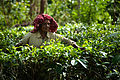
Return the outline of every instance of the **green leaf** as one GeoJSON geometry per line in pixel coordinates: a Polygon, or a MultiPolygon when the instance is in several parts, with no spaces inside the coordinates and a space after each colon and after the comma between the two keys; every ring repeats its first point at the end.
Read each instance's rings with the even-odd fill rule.
{"type": "Polygon", "coordinates": [[[113,64],[117,64],[118,63],[119,65],[120,61],[120,55],[116,55],[113,59],[112,62],[113,64]]]}

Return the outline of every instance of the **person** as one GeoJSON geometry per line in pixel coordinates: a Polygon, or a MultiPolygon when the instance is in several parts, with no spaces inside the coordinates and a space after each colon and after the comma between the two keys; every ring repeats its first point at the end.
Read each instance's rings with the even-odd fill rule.
{"type": "Polygon", "coordinates": [[[16,47],[21,46],[25,46],[23,45],[29,44],[30,46],[33,45],[35,47],[40,48],[40,46],[44,44],[45,41],[48,42],[52,39],[54,39],[56,41],[58,39],[62,42],[64,42],[66,44],[71,45],[75,48],[80,48],[81,50],[85,50],[85,48],[79,47],[76,43],[75,41],[69,39],[64,37],[59,34],[55,33],[57,31],[58,25],[54,19],[50,16],[47,14],[41,14],[39,15],[35,18],[33,22],[34,28],[33,30],[28,33],[28,34],[24,36],[24,38],[20,40],[20,41],[16,46],[16,47]]]}

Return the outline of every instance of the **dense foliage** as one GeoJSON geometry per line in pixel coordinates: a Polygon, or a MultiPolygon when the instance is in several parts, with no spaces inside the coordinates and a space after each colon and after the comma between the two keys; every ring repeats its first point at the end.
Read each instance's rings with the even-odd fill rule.
{"type": "Polygon", "coordinates": [[[54,40],[49,43],[50,45],[43,47],[45,46],[40,46],[40,50],[39,48],[32,48],[34,47],[27,45],[29,46],[23,47],[21,46],[22,50],[17,52],[16,48],[18,47],[14,47],[15,43],[17,43],[19,39],[20,39],[29,31],[34,27],[32,26],[26,27],[12,28],[8,30],[7,29],[4,31],[0,33],[2,40],[0,44],[1,46],[0,56],[1,68],[1,79],[23,79],[21,80],[32,79],[39,80],[40,78],[53,79],[92,79],[90,80],[103,79],[107,80],[116,79],[120,79],[120,54],[119,56],[120,50],[120,28],[119,26],[105,25],[98,24],[93,26],[84,26],[83,24],[79,24],[75,23],[74,25],[70,24],[67,24],[64,26],[59,27],[58,32],[59,34],[64,35],[69,38],[75,41],[76,41],[79,46],[86,47],[87,51],[88,52],[83,52],[79,49],[76,49],[71,46],[69,46],[65,45],[60,42],[54,42],[54,40]]]}
{"type": "Polygon", "coordinates": [[[25,23],[32,20],[37,14],[36,11],[32,11],[32,17],[29,12],[31,5],[31,1],[35,2],[36,0],[3,0],[0,4],[1,4],[0,9],[1,9],[0,14],[0,80],[66,80],[103,80],[119,80],[120,78],[120,27],[119,23],[120,17],[120,10],[119,6],[120,2],[115,0],[60,0],[48,0],[48,4],[46,10],[45,8],[45,13],[47,13],[55,18],[56,21],[58,22],[59,26],[57,33],[58,33],[72,40],[76,41],[76,42],[79,46],[84,47],[86,48],[86,52],[85,52],[62,43],[61,41],[56,42],[53,40],[49,41],[51,42],[46,42],[43,44],[50,44],[46,46],[40,46],[40,48],[35,48],[32,46],[28,46],[30,45],[25,46],[15,47],[15,46],[23,36],[33,29],[33,26],[21,27],[22,26],[16,27],[11,27],[16,24],[20,24],[25,23]],[[79,5],[78,1],[81,1],[79,5]],[[20,50],[17,49],[22,49],[20,50]]]}

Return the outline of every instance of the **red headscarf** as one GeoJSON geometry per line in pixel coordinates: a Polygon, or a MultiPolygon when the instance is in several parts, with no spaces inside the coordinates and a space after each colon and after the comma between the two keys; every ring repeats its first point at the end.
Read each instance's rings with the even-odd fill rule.
{"type": "Polygon", "coordinates": [[[57,24],[55,20],[50,16],[47,14],[41,14],[37,16],[33,22],[34,28],[31,32],[33,33],[38,31],[36,27],[37,27],[38,24],[42,24],[45,20],[49,20],[50,22],[50,32],[56,32],[57,30],[58,25],[57,24]]]}

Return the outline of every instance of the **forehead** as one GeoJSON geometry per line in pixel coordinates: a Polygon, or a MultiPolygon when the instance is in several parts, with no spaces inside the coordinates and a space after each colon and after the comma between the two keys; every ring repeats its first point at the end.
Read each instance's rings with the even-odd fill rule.
{"type": "Polygon", "coordinates": [[[44,23],[50,23],[50,21],[49,20],[45,20],[44,23]]]}

